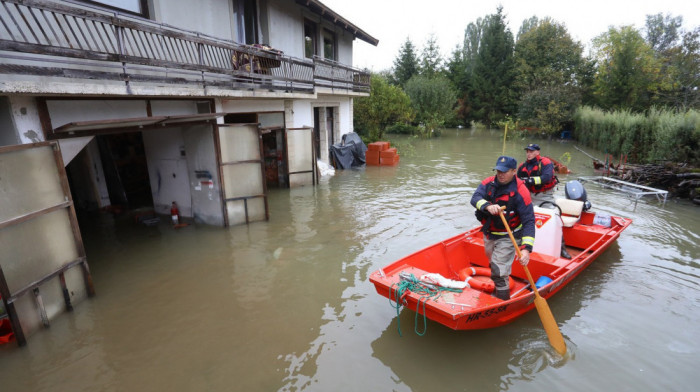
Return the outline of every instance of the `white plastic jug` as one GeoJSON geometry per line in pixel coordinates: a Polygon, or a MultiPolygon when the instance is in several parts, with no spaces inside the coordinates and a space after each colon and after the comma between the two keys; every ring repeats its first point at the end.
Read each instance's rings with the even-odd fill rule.
{"type": "Polygon", "coordinates": [[[562,222],[560,218],[558,209],[551,209],[534,206],[535,218],[535,224],[536,228],[535,243],[532,251],[559,258],[561,252],[562,230],[562,222]]]}

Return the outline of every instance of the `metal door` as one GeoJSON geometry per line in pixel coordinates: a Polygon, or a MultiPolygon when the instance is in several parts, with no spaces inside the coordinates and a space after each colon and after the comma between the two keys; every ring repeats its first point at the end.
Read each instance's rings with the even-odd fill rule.
{"type": "Polygon", "coordinates": [[[289,180],[290,187],[316,184],[316,164],[314,142],[314,128],[290,128],[286,129],[287,152],[289,180]]]}
{"type": "Polygon", "coordinates": [[[0,147],[0,291],[18,343],[22,346],[25,342],[25,334],[43,325],[47,328],[50,318],[64,310],[72,310],[71,302],[76,297],[93,296],[94,291],[81,236],[59,146],[56,141],[0,147]],[[79,265],[81,269],[70,269],[79,265]]]}
{"type": "Polygon", "coordinates": [[[223,124],[218,126],[218,135],[217,139],[219,148],[220,176],[222,184],[224,203],[224,215],[228,226],[269,219],[266,185],[264,178],[264,162],[262,150],[262,138],[257,124],[223,124]]]}

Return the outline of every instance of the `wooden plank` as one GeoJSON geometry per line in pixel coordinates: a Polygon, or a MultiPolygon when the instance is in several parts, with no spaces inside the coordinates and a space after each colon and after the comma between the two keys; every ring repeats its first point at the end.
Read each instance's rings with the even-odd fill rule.
{"type": "Polygon", "coordinates": [[[10,219],[0,222],[0,229],[2,229],[22,223],[43,215],[59,210],[66,208],[72,205],[72,201],[67,201],[62,203],[26,214],[10,219]]]}

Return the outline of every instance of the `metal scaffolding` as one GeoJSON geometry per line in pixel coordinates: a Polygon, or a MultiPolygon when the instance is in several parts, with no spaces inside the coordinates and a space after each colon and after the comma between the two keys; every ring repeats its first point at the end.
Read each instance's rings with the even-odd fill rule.
{"type": "Polygon", "coordinates": [[[656,196],[657,200],[661,202],[665,205],[667,199],[668,191],[663,190],[650,187],[629,182],[609,177],[599,176],[585,176],[578,179],[584,182],[591,182],[607,188],[616,190],[625,193],[634,197],[635,203],[635,208],[639,199],[647,195],[652,195],[656,196]]]}

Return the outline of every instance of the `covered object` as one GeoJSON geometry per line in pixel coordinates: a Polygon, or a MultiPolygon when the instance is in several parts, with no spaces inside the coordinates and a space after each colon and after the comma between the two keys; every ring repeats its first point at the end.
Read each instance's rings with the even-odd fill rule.
{"type": "Polygon", "coordinates": [[[365,164],[365,154],[368,149],[358,134],[353,131],[342,136],[342,140],[341,143],[330,146],[330,155],[333,166],[337,169],[346,169],[351,167],[360,166],[365,164]]]}

